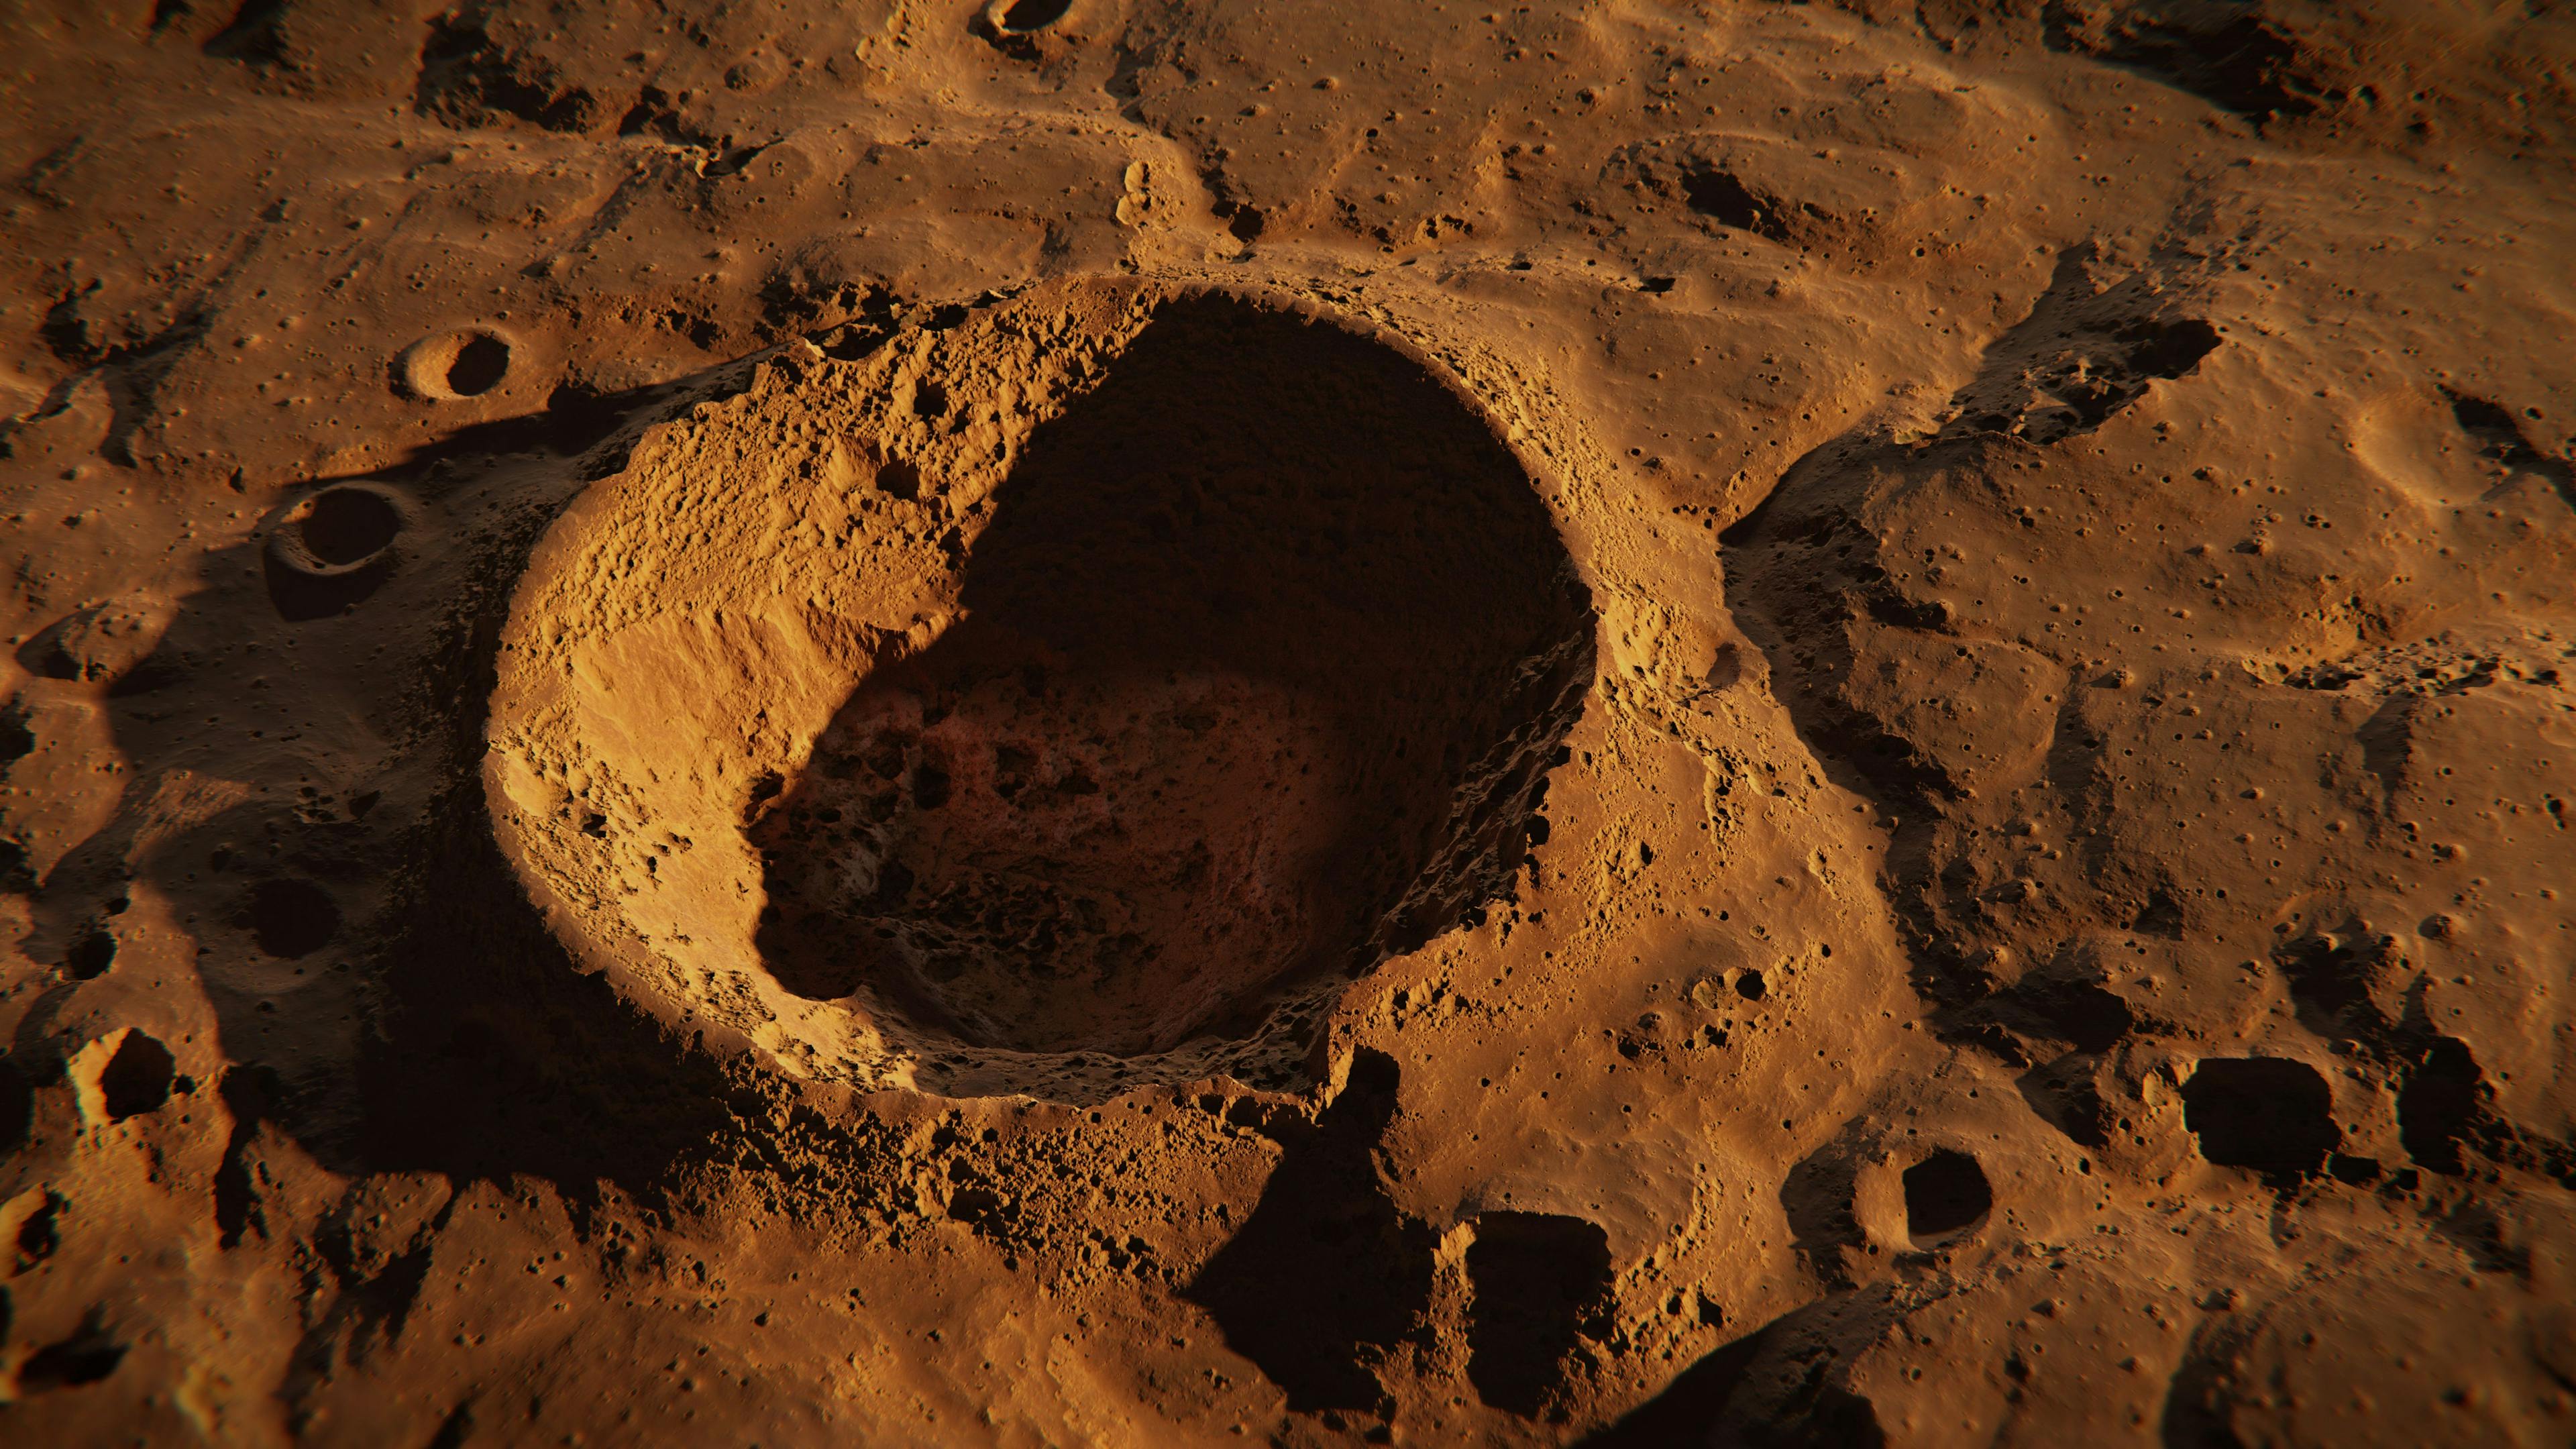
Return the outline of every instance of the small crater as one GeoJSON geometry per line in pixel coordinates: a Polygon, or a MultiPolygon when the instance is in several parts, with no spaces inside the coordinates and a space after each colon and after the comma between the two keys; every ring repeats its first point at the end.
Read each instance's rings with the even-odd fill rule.
{"type": "Polygon", "coordinates": [[[16,1224],[10,1236],[15,1248],[15,1271],[21,1273],[52,1257],[61,1245],[60,1214],[67,1201],[57,1193],[45,1191],[16,1224]]]}
{"type": "Polygon", "coordinates": [[[1994,1204],[1990,1182],[1973,1156],[1944,1148],[1905,1170],[1902,1176],[1909,1235],[1918,1243],[1930,1243],[1970,1228],[1985,1219],[1994,1204]]]}
{"type": "Polygon", "coordinates": [[[2393,969],[2403,964],[2396,954],[2394,937],[2370,933],[2355,923],[2335,932],[2314,931],[2274,950],[2273,961],[2286,979],[2301,1022],[2322,1035],[2347,1039],[2367,1036],[2386,1026],[2384,1015],[2373,1004],[2372,990],[2385,984],[2393,969]]]}
{"type": "Polygon", "coordinates": [[[1567,1216],[1517,1212],[1479,1214],[1465,1263],[1473,1294],[1468,1330],[1470,1381],[1485,1404],[1525,1417],[1536,1417],[1566,1382],[1565,1364],[1582,1336],[1602,1336],[1613,1276],[1605,1231],[1594,1223],[1567,1216]]]}
{"type": "Polygon", "coordinates": [[[290,877],[262,881],[254,887],[238,923],[251,930],[260,949],[267,955],[283,959],[298,959],[324,947],[335,937],[342,920],[337,905],[328,893],[310,881],[290,877]]]}
{"type": "Polygon", "coordinates": [[[2342,1136],[2331,1115],[2331,1092],[2323,1076],[2305,1063],[2279,1058],[2204,1058],[2183,1087],[2186,1126],[2196,1135],[2203,1158],[2218,1165],[2250,1168],[2276,1180],[2292,1180],[2319,1172],[2342,1136]]]}
{"type": "Polygon", "coordinates": [[[367,488],[341,487],[318,493],[297,527],[305,547],[327,566],[343,567],[363,561],[391,544],[403,525],[401,512],[384,494],[367,488]]]}
{"type": "Polygon", "coordinates": [[[116,938],[105,926],[93,925],[75,939],[65,956],[64,965],[66,972],[76,980],[92,980],[104,974],[114,962],[118,945],[116,938]]]}
{"type": "Polygon", "coordinates": [[[1758,970],[1746,969],[1737,974],[1733,987],[1740,998],[1749,1001],[1760,1001],[1767,995],[1767,986],[1764,974],[1758,970]]]}
{"type": "Polygon", "coordinates": [[[460,401],[490,394],[510,378],[514,358],[511,344],[494,330],[469,328],[422,339],[405,350],[396,361],[393,374],[397,390],[427,401],[460,401]]]}
{"type": "Polygon", "coordinates": [[[285,620],[300,622],[335,615],[370,596],[391,574],[397,559],[393,545],[408,521],[401,497],[379,484],[353,483],[327,488],[294,506],[269,535],[263,564],[271,602],[285,620]]]}
{"type": "Polygon", "coordinates": [[[989,0],[970,28],[998,50],[1016,59],[1036,62],[1050,53],[1044,44],[1072,8],[1071,0],[989,0]]]}
{"type": "Polygon", "coordinates": [[[1064,17],[1071,8],[1071,0],[1011,0],[999,10],[996,26],[1007,33],[1028,34],[1051,26],[1064,17]]]}
{"type": "Polygon", "coordinates": [[[2435,1037],[2401,1087],[2396,1104],[2400,1141],[2410,1158],[2425,1169],[2447,1175],[2459,1175],[2466,1170],[2461,1149],[2485,1106],[2484,1074],[2466,1044],[2452,1037],[2435,1037]]]}
{"type": "Polygon", "coordinates": [[[475,334],[464,342],[447,368],[445,379],[449,391],[460,397],[478,396],[499,385],[508,373],[511,349],[502,340],[489,334],[475,334]]]}
{"type": "Polygon", "coordinates": [[[170,1098],[175,1074],[175,1058],[166,1046],[141,1030],[127,1030],[110,1059],[100,1071],[98,1086],[107,1116],[112,1123],[156,1111],[170,1098]]]}
{"type": "Polygon", "coordinates": [[[1758,235],[1773,241],[1787,243],[1792,237],[1782,217],[1779,202],[1756,193],[1732,172],[1711,168],[1691,171],[1682,178],[1683,195],[1690,209],[1724,226],[1758,235]]]}
{"type": "Polygon", "coordinates": [[[2168,890],[2157,888],[2150,891],[2130,922],[2130,930],[2136,933],[2171,940],[2183,939],[2188,923],[2180,904],[2168,890]]]}
{"type": "Polygon", "coordinates": [[[38,1349],[20,1364],[16,1383],[21,1392],[33,1393],[86,1385],[104,1380],[117,1370],[129,1348],[104,1331],[95,1312],[80,1331],[63,1340],[38,1349]]]}

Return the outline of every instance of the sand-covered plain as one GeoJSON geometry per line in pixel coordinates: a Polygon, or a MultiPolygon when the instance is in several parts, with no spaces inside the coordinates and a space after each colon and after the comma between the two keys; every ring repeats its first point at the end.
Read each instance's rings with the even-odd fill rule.
{"type": "Polygon", "coordinates": [[[2576,10],[2544,0],[2097,0],[1575,5],[473,0],[29,0],[0,8],[0,552],[0,1441],[25,1444],[2549,1445],[2576,1430],[2576,396],[2576,10]]]}

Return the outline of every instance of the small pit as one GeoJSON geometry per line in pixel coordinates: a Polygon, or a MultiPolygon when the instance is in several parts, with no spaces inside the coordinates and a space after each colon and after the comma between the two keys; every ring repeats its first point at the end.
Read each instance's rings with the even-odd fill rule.
{"type": "Polygon", "coordinates": [[[477,333],[465,340],[448,366],[445,379],[449,391],[460,397],[478,396],[499,385],[508,373],[511,351],[506,343],[493,335],[477,333]]]}
{"type": "Polygon", "coordinates": [[[351,482],[324,489],[288,509],[267,539],[262,566],[271,601],[283,618],[299,622],[336,616],[369,597],[391,576],[399,562],[395,545],[408,522],[405,504],[392,488],[375,482],[351,482]]]}
{"type": "Polygon", "coordinates": [[[920,1023],[975,1047],[1135,1056],[1256,1027],[1282,985],[1347,976],[1441,932],[1502,891],[1520,858],[1536,770],[1570,723],[1591,648],[1590,606],[1525,472],[1463,403],[1394,351],[1328,326],[1221,300],[1171,305],[1114,365],[1106,381],[1035,435],[964,564],[961,619],[923,654],[864,679],[824,732],[808,767],[750,826],[768,890],[758,947],[777,980],[799,996],[837,1000],[866,988],[920,1023]]]}
{"type": "Polygon", "coordinates": [[[119,1121],[157,1111],[170,1098],[175,1078],[175,1056],[163,1043],[143,1032],[128,1029],[97,1077],[100,1097],[110,1121],[119,1121]]]}
{"type": "Polygon", "coordinates": [[[114,934],[102,926],[92,925],[75,938],[66,954],[64,963],[67,973],[75,980],[92,980],[104,974],[113,963],[119,945],[114,934]]]}
{"type": "Polygon", "coordinates": [[[389,546],[400,531],[404,519],[392,500],[371,489],[344,486],[316,494],[298,527],[303,544],[317,560],[332,567],[344,567],[362,562],[389,546]]]}
{"type": "Polygon", "coordinates": [[[2203,1157],[2215,1164],[2253,1169],[2279,1181],[2292,1181],[2318,1173],[2342,1140],[2332,1116],[2332,1092],[2325,1078],[2306,1062],[2266,1057],[2202,1059],[2182,1086],[2186,1125],[2196,1138],[2203,1157]]]}
{"type": "Polygon", "coordinates": [[[477,398],[493,392],[509,379],[515,361],[510,340],[486,327],[471,327],[425,337],[408,347],[395,361],[392,379],[398,391],[433,402],[451,402],[477,398]]]}
{"type": "Polygon", "coordinates": [[[254,886],[237,923],[249,929],[262,953],[278,959],[299,959],[325,947],[336,936],[342,920],[336,902],[323,888],[307,879],[280,878],[263,881],[254,886]]]}
{"type": "Polygon", "coordinates": [[[1983,1170],[1972,1155],[1942,1148],[1905,1170],[1902,1177],[1909,1236],[1918,1244],[1937,1243],[1983,1222],[1993,1207],[1993,1191],[1983,1170]]]}
{"type": "Polygon", "coordinates": [[[1073,8],[1072,0],[988,0],[969,28],[1002,53],[1023,61],[1041,61],[1049,54],[1062,22],[1073,8]]]}
{"type": "Polygon", "coordinates": [[[1071,7],[1071,0],[1010,0],[1000,9],[997,19],[998,27],[1009,33],[1024,34],[1041,30],[1061,20],[1071,7]]]}

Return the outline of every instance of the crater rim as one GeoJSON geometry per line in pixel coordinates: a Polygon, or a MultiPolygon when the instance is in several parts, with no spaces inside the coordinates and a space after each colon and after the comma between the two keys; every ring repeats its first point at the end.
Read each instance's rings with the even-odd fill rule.
{"type": "MultiPolygon", "coordinates": [[[[955,502],[993,500],[1024,461],[1017,452],[988,479],[964,478],[881,428],[936,429],[913,405],[921,382],[980,399],[978,349],[1049,311],[1080,335],[1064,348],[1096,373],[1078,387],[1059,379],[1017,439],[1026,442],[1117,375],[1120,362],[1169,310],[1197,302],[1230,305],[1280,324],[1330,328],[1442,392],[1505,460],[1580,613],[1561,718],[1546,734],[1542,780],[1589,693],[1600,620],[1589,576],[1575,558],[1550,495],[1562,492],[1541,448],[1523,446],[1531,418],[1515,426],[1410,336],[1292,290],[1195,279],[1112,277],[1063,280],[978,308],[963,325],[914,331],[931,357],[916,375],[903,375],[907,347],[892,344],[854,362],[796,356],[733,397],[700,405],[636,449],[625,470],[590,485],[551,524],[514,591],[502,639],[503,676],[493,697],[483,771],[487,812],[504,860],[579,970],[605,973],[620,995],[663,1022],[795,1076],[866,1090],[894,1087],[947,1096],[1015,1095],[1095,1102],[1134,1087],[1231,1076],[1260,1088],[1299,1092],[1323,1075],[1324,1024],[1352,987],[1405,950],[1385,950],[1347,977],[1319,981],[1307,1001],[1270,1003],[1250,1031],[1129,1054],[1071,1045],[1032,1049],[955,1039],[884,1003],[798,997],[748,945],[728,964],[701,952],[686,962],[654,944],[658,935],[584,887],[574,861],[593,843],[627,831],[617,807],[534,809],[546,770],[527,757],[525,728],[536,715],[570,707],[559,678],[530,695],[518,689],[530,660],[556,652],[540,635],[563,569],[591,552],[647,482],[671,492],[670,464],[797,410],[798,397],[817,377],[855,386],[862,397],[837,412],[882,426],[866,456],[842,455],[848,469],[918,469],[955,502]],[[731,978],[721,991],[687,984],[688,967],[731,978]]],[[[871,647],[899,652],[936,641],[956,618],[923,610],[902,633],[880,628],[871,647]]],[[[1473,916],[1509,891],[1489,892],[1461,911],[1473,916]]],[[[1458,927],[1452,919],[1409,950],[1458,927]]],[[[745,758],[739,783],[762,774],[745,758]]]]}

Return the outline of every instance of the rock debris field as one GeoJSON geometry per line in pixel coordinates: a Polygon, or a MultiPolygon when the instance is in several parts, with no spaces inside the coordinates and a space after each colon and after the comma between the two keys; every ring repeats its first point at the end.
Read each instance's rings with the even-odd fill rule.
{"type": "Polygon", "coordinates": [[[2576,1436],[2576,15],[2542,0],[1888,0],[1255,6],[1196,0],[463,0],[27,0],[0,15],[0,1186],[0,1439],[12,1444],[421,1445],[2558,1446],[2576,1436]]]}

